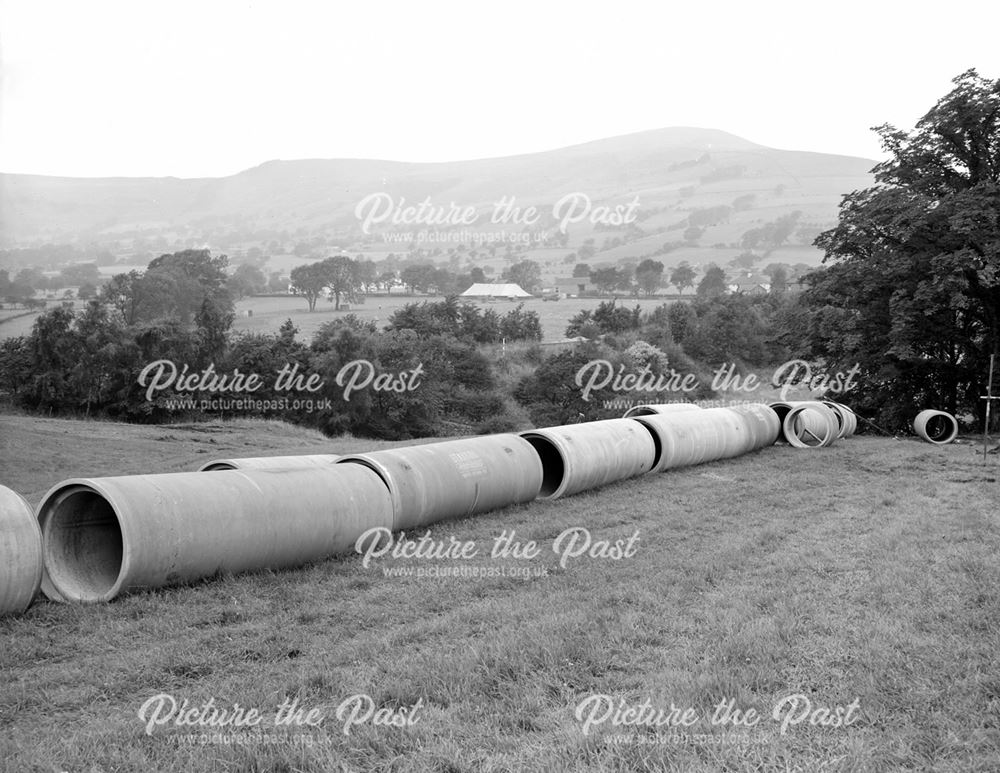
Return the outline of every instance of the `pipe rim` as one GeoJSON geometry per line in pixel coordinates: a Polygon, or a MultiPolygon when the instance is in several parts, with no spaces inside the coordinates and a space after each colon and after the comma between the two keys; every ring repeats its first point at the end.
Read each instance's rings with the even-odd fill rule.
{"type": "Polygon", "coordinates": [[[958,435],[959,429],[957,419],[950,413],[943,411],[931,409],[927,409],[920,412],[914,419],[913,426],[917,435],[928,442],[937,445],[944,445],[953,442],[958,435]],[[948,424],[947,431],[936,431],[936,427],[943,421],[948,424]]]}
{"type": "Polygon", "coordinates": [[[537,499],[549,500],[559,498],[566,489],[568,478],[568,458],[557,436],[551,436],[543,430],[533,430],[521,433],[520,437],[529,443],[538,455],[542,466],[542,482],[537,499]],[[558,482],[553,486],[547,483],[550,478],[550,466],[546,462],[546,455],[551,455],[552,451],[558,459],[558,482]],[[536,441],[545,445],[545,453],[536,445],[536,441]]]}
{"type": "Polygon", "coordinates": [[[830,446],[836,438],[837,434],[836,418],[831,421],[832,411],[817,410],[814,404],[795,405],[786,413],[782,423],[783,433],[787,442],[795,448],[817,448],[830,446]],[[816,438],[820,441],[815,444],[811,444],[801,438],[796,429],[796,421],[806,410],[812,410],[818,413],[825,421],[827,429],[822,439],[816,438]]]}
{"type": "Polygon", "coordinates": [[[108,602],[120,594],[125,580],[132,568],[132,540],[128,530],[128,519],[122,517],[123,509],[112,492],[105,488],[97,478],[89,480],[76,478],[61,482],[48,491],[38,506],[38,520],[42,533],[42,555],[48,582],[58,596],[54,600],[87,603],[108,602]],[[61,508],[66,507],[69,500],[82,494],[88,494],[100,498],[109,509],[120,537],[121,553],[113,581],[100,583],[95,581],[88,584],[85,580],[73,585],[71,580],[80,578],[76,572],[84,568],[78,564],[71,565],[69,570],[52,560],[56,547],[52,544],[54,528],[52,518],[60,513],[61,508]]]}

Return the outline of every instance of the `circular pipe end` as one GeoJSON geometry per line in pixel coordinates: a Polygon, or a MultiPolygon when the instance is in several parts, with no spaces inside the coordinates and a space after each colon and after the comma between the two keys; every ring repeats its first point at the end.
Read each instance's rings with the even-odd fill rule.
{"type": "Polygon", "coordinates": [[[111,600],[120,592],[124,575],[126,551],[124,534],[118,512],[107,496],[85,481],[66,481],[50,491],[39,505],[38,518],[41,527],[43,556],[49,582],[62,600],[92,603],[111,600]]]}

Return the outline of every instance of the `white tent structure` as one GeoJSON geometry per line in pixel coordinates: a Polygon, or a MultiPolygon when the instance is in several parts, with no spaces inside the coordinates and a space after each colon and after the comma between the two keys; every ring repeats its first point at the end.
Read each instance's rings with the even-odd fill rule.
{"type": "Polygon", "coordinates": [[[490,283],[475,283],[462,293],[460,297],[469,298],[504,298],[508,299],[523,298],[530,298],[534,296],[523,290],[519,285],[512,283],[488,284],[490,283]]]}

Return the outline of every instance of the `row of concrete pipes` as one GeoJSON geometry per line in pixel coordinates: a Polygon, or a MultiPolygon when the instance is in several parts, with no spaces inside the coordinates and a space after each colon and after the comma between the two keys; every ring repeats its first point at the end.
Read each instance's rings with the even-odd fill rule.
{"type": "Polygon", "coordinates": [[[820,447],[854,432],[851,411],[813,402],[746,405],[705,409],[693,404],[640,405],[622,418],[425,444],[343,456],[325,455],[217,460],[194,472],[69,479],[52,487],[34,510],[16,493],[0,485],[0,614],[23,612],[40,591],[55,601],[106,602],[129,590],[170,585],[224,573],[292,567],[352,551],[359,536],[374,527],[406,531],[540,499],[557,499],[633,477],[733,457],[774,444],[779,437],[798,447],[820,447]]]}

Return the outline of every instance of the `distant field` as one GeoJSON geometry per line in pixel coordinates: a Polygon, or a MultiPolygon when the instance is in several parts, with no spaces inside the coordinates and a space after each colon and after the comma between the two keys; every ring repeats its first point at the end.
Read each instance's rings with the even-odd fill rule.
{"type": "Polygon", "coordinates": [[[23,335],[30,333],[35,320],[40,312],[34,312],[26,313],[23,309],[14,311],[4,311],[0,312],[0,340],[23,335]]]}
{"type": "MultiPolygon", "coordinates": [[[[916,441],[858,437],[826,449],[803,451],[778,446],[726,461],[646,476],[555,502],[538,502],[432,526],[431,539],[473,542],[482,552],[473,561],[381,557],[366,568],[355,554],[296,569],[217,578],[87,606],[37,602],[24,616],[0,620],[0,768],[12,771],[398,771],[467,773],[620,771],[769,772],[996,771],[999,757],[997,652],[1000,647],[1000,459],[983,464],[973,444],[936,447],[916,441]],[[139,713],[145,703],[163,692],[194,707],[257,709],[267,719],[258,727],[153,725],[148,734],[139,713]],[[563,530],[583,527],[597,540],[638,539],[629,558],[578,556],[561,565],[553,546],[563,530]],[[401,728],[363,722],[347,731],[338,707],[357,694],[388,714],[419,704],[415,722],[401,728]],[[490,548],[505,530],[541,548],[536,558],[489,557],[490,548]],[[318,714],[318,725],[274,726],[275,711],[286,699],[318,714]],[[524,571],[521,575],[426,577],[415,572],[458,565],[524,571]],[[710,722],[721,702],[757,714],[756,720],[710,722]],[[692,726],[650,725],[650,717],[668,717],[671,707],[694,712],[692,726]]],[[[269,421],[154,427],[0,416],[0,480],[36,502],[48,485],[74,475],[188,470],[210,457],[286,451],[335,453],[379,445],[358,439],[329,438],[269,421]]]]}
{"type": "MultiPolygon", "coordinates": [[[[302,297],[292,296],[246,298],[236,303],[237,316],[233,326],[234,331],[251,330],[261,332],[276,332],[285,320],[291,318],[300,331],[300,339],[308,341],[321,325],[349,313],[353,313],[364,319],[375,319],[381,328],[393,312],[409,303],[434,302],[441,301],[441,296],[396,296],[370,296],[364,304],[351,306],[349,310],[335,311],[332,303],[324,299],[319,301],[314,312],[309,312],[306,301],[302,297]],[[248,311],[254,312],[252,317],[247,316],[248,311]]],[[[526,309],[537,311],[541,321],[544,341],[562,340],[570,318],[583,309],[595,309],[601,301],[597,299],[566,299],[556,302],[546,302],[537,297],[524,301],[526,309]]],[[[0,340],[30,333],[38,313],[11,319],[0,318],[0,340]]],[[[645,312],[670,301],[662,299],[643,299],[621,299],[620,304],[632,309],[637,303],[645,312]]],[[[517,306],[517,302],[498,301],[494,303],[479,302],[481,309],[491,308],[501,315],[517,306]]],[[[10,314],[23,314],[19,311],[10,314]]]]}
{"type": "MultiPolygon", "coordinates": [[[[351,312],[365,319],[375,319],[381,328],[394,311],[410,303],[427,301],[432,302],[441,301],[442,297],[412,296],[370,296],[364,304],[351,306],[349,311],[335,311],[333,302],[318,300],[315,312],[309,312],[306,301],[299,296],[247,298],[237,303],[237,316],[233,330],[275,331],[289,317],[299,329],[301,338],[308,341],[322,324],[351,312]],[[247,310],[252,310],[253,317],[246,316],[247,310]]],[[[595,309],[601,301],[597,299],[565,299],[554,302],[544,301],[539,298],[531,298],[524,301],[525,309],[538,312],[541,322],[544,342],[562,339],[570,319],[584,309],[595,309]]],[[[624,299],[619,303],[628,308],[634,308],[637,303],[646,312],[669,301],[663,299],[624,299]]],[[[491,308],[501,315],[515,308],[519,302],[498,301],[494,303],[478,302],[481,309],[491,308]]]]}

